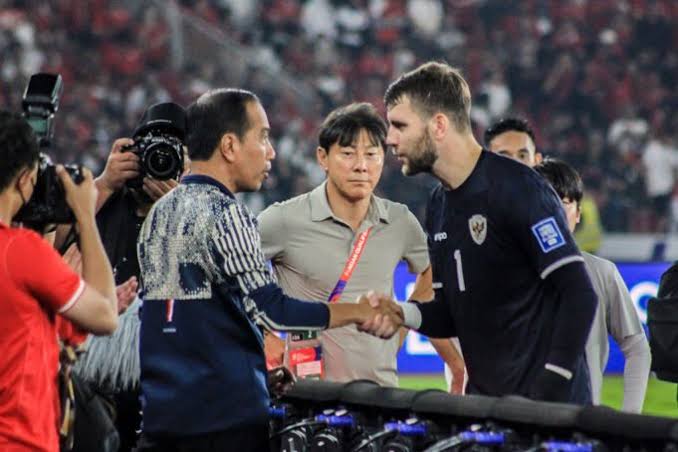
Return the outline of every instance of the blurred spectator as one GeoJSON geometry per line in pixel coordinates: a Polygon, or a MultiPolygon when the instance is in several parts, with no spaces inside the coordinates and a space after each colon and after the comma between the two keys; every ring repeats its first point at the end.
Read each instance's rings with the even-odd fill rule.
{"type": "Polygon", "coordinates": [[[481,94],[487,94],[487,104],[488,112],[492,118],[499,118],[504,115],[511,105],[511,94],[508,87],[505,83],[503,73],[495,69],[491,74],[488,80],[483,83],[481,87],[481,94]]]}
{"type": "Polygon", "coordinates": [[[612,122],[609,129],[607,138],[610,144],[623,153],[625,153],[633,150],[638,151],[641,143],[645,138],[648,132],[648,124],[646,120],[637,116],[636,111],[630,104],[624,110],[623,115],[612,122]]]}
{"type": "Polygon", "coordinates": [[[413,24],[416,31],[424,38],[433,39],[440,30],[443,17],[443,8],[440,0],[410,0],[408,3],[408,15],[413,24]]]}
{"type": "Polygon", "coordinates": [[[657,220],[656,231],[666,231],[671,205],[671,199],[673,194],[678,166],[678,150],[665,133],[660,129],[648,143],[643,152],[642,160],[645,172],[645,178],[647,194],[651,201],[657,220]]]}

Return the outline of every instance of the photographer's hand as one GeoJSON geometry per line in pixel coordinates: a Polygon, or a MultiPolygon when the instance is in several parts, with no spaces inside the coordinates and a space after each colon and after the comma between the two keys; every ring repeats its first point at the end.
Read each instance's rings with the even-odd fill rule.
{"type": "Polygon", "coordinates": [[[154,202],[161,198],[162,196],[166,194],[174,188],[178,186],[178,182],[174,179],[164,180],[159,180],[148,177],[144,177],[143,182],[143,190],[150,198],[154,202]]]}
{"type": "Polygon", "coordinates": [[[70,175],[62,165],[57,165],[56,171],[63,185],[66,197],[66,201],[73,212],[78,224],[94,220],[97,195],[97,189],[94,183],[92,174],[90,170],[86,168],[82,168],[83,181],[79,184],[75,184],[70,175]]]}
{"type": "Polygon", "coordinates": [[[114,141],[105,167],[103,172],[96,180],[96,184],[99,191],[99,196],[97,200],[97,212],[110,196],[117,191],[123,188],[126,181],[134,178],[139,175],[139,159],[137,155],[132,152],[123,152],[123,146],[130,146],[134,144],[133,140],[129,138],[119,138],[114,141]]]}

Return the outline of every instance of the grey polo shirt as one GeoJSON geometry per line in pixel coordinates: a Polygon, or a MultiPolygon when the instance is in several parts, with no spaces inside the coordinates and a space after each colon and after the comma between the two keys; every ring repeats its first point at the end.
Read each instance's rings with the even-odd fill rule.
{"type": "Polygon", "coordinates": [[[603,373],[608,361],[609,351],[608,334],[611,334],[617,343],[621,343],[624,338],[644,332],[639,318],[627,288],[614,263],[582,251],[583,258],[593,286],[599,301],[585,349],[591,380],[593,404],[600,404],[603,378],[603,373]]]}
{"type": "MultiPolygon", "coordinates": [[[[371,290],[392,294],[394,270],[400,260],[405,260],[413,273],[421,273],[430,265],[425,234],[417,219],[404,205],[373,196],[365,219],[357,232],[333,214],[327,200],[326,182],[310,192],[269,207],[258,216],[263,253],[271,261],[280,285],[287,295],[306,300],[327,301],[341,274],[358,235],[369,227],[373,226],[362,255],[339,301],[345,303],[354,303],[359,295],[371,290]]],[[[353,325],[322,332],[321,337],[325,362],[325,373],[328,380],[344,382],[359,379],[370,379],[382,385],[397,386],[396,359],[399,341],[399,334],[386,341],[361,332],[353,325]]]]}

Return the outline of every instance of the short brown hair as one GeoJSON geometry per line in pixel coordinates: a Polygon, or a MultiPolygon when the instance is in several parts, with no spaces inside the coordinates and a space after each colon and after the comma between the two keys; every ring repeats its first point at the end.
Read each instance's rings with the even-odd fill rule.
{"type": "Polygon", "coordinates": [[[405,95],[409,98],[415,108],[421,113],[429,117],[438,112],[443,112],[449,116],[459,132],[469,131],[471,126],[470,119],[471,98],[469,88],[460,71],[444,63],[434,62],[428,62],[401,76],[388,87],[384,99],[385,105],[389,108],[403,101],[405,95]]]}

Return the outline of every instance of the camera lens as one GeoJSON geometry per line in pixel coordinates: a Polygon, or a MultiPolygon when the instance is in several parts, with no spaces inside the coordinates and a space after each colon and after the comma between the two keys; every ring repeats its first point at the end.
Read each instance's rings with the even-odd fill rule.
{"type": "Polygon", "coordinates": [[[148,173],[150,175],[156,179],[163,180],[174,178],[181,172],[182,161],[180,152],[170,145],[166,143],[153,143],[147,150],[144,157],[144,163],[148,173]]]}

